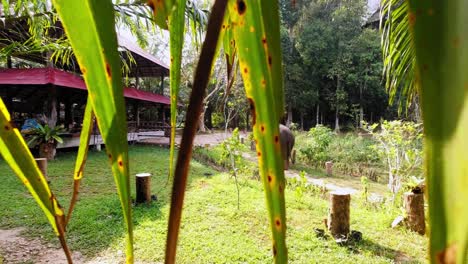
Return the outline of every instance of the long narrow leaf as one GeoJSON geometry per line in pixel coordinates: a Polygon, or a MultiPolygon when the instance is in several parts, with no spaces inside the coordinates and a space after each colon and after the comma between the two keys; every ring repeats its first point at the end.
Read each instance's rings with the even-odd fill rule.
{"type": "Polygon", "coordinates": [[[111,0],[53,0],[54,3],[71,43],[85,80],[91,102],[106,148],[120,199],[127,230],[127,247],[126,256],[129,263],[133,263],[133,235],[131,213],[128,156],[127,130],[125,104],[123,94],[122,80],[119,55],[117,49],[117,39],[115,31],[113,6],[111,0]]]}
{"type": "Polygon", "coordinates": [[[84,169],[87,157],[89,146],[89,142],[91,137],[91,133],[93,129],[93,115],[92,106],[90,101],[90,97],[88,97],[84,115],[82,128],[80,138],[80,143],[77,156],[74,172],[74,178],[72,199],[71,199],[66,220],[66,225],[68,225],[70,219],[75,205],[78,197],[79,189],[81,181],[83,177],[84,169]]]}
{"type": "Polygon", "coordinates": [[[56,198],[51,191],[44,176],[38,167],[31,153],[19,131],[13,124],[7,109],[0,97],[0,152],[8,164],[23,183],[44,212],[52,227],[60,240],[67,257],[68,262],[71,263],[71,256],[65,241],[65,222],[64,213],[56,198]]]}
{"type": "Polygon", "coordinates": [[[169,179],[171,179],[174,171],[175,136],[178,98],[181,75],[182,52],[184,41],[185,11],[186,5],[186,0],[167,0],[163,1],[159,0],[150,0],[148,3],[153,10],[156,23],[163,28],[165,28],[165,21],[167,21],[169,27],[170,41],[170,81],[171,118],[170,125],[171,125],[170,148],[170,154],[169,179]]]}
{"type": "Polygon", "coordinates": [[[281,54],[278,5],[278,1],[236,0],[238,1],[230,1],[229,10],[233,23],[234,37],[237,47],[241,73],[243,78],[247,96],[250,103],[253,119],[253,130],[255,138],[261,176],[264,186],[268,210],[269,210],[271,230],[273,235],[273,242],[272,251],[276,263],[287,263],[287,251],[285,239],[286,227],[286,215],[284,195],[285,182],[279,138],[279,121],[283,112],[283,104],[282,58],[281,54]]]}
{"type": "Polygon", "coordinates": [[[468,8],[468,1],[464,0],[441,1],[437,0],[410,0],[409,5],[409,23],[413,33],[416,55],[418,73],[416,79],[421,91],[425,138],[426,167],[429,204],[430,236],[430,259],[432,263],[467,263],[468,257],[468,208],[466,204],[468,200],[468,86],[468,17],[465,12],[468,8]]]}

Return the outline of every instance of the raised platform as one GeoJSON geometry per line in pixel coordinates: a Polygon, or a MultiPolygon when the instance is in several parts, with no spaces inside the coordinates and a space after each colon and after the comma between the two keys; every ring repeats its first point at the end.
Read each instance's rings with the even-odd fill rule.
{"type": "MultiPolygon", "coordinates": [[[[132,132],[127,134],[127,141],[130,142],[137,142],[141,140],[154,138],[157,137],[164,137],[164,131],[146,131],[144,132],[132,132]]],[[[63,143],[61,143],[57,145],[57,149],[66,148],[78,147],[80,143],[80,137],[63,137],[63,143]]],[[[101,145],[104,144],[103,140],[101,136],[102,135],[91,135],[89,146],[97,145],[101,145]]]]}

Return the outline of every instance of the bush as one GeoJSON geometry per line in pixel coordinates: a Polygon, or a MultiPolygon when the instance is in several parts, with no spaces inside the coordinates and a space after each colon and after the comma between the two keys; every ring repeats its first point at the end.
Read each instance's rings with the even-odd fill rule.
{"type": "Polygon", "coordinates": [[[369,132],[373,133],[374,138],[379,142],[373,146],[376,152],[386,164],[389,177],[388,186],[394,196],[399,192],[401,188],[412,176],[421,174],[422,158],[422,125],[411,122],[406,122],[398,121],[383,121],[380,125],[380,132],[376,133],[372,132],[378,127],[377,123],[369,128],[369,132]]]}
{"type": "Polygon", "coordinates": [[[332,140],[334,134],[333,134],[332,130],[324,126],[319,125],[310,129],[308,136],[306,141],[298,147],[299,152],[303,155],[303,158],[313,166],[318,167],[322,165],[325,161],[329,160],[330,157],[328,152],[328,148],[332,140]]]}

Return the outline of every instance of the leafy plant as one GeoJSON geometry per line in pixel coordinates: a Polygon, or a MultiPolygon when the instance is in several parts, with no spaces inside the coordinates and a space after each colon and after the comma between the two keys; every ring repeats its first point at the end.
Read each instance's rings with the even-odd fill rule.
{"type": "Polygon", "coordinates": [[[323,166],[324,162],[330,159],[330,156],[328,152],[328,148],[333,138],[333,134],[332,130],[327,127],[320,125],[310,129],[308,133],[308,140],[301,146],[299,146],[299,150],[306,160],[316,167],[323,166]]]}
{"type": "Polygon", "coordinates": [[[220,162],[230,164],[230,171],[231,175],[235,178],[237,191],[238,205],[238,210],[240,205],[240,196],[238,178],[238,172],[244,170],[246,166],[242,166],[242,153],[246,146],[242,144],[240,140],[238,127],[233,130],[232,136],[228,138],[221,143],[222,153],[220,158],[220,162]]]}
{"type": "Polygon", "coordinates": [[[420,168],[422,164],[422,125],[411,122],[405,122],[397,120],[395,121],[383,121],[380,125],[380,130],[378,133],[372,132],[377,128],[378,124],[371,125],[368,130],[378,142],[374,147],[381,159],[387,162],[386,163],[388,173],[388,187],[395,196],[400,190],[402,186],[409,178],[412,174],[420,172],[420,168]]]}
{"type": "Polygon", "coordinates": [[[29,131],[27,135],[28,140],[27,144],[31,147],[42,144],[43,143],[50,143],[52,144],[63,143],[63,139],[58,135],[63,132],[64,132],[64,130],[63,126],[59,126],[52,128],[50,128],[47,124],[43,126],[41,124],[37,124],[37,127],[34,128],[29,131]]]}

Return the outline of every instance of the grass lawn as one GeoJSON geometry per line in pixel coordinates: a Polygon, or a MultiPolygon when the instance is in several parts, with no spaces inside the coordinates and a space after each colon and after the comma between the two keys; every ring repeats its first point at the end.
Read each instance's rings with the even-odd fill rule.
{"type": "MultiPolygon", "coordinates": [[[[272,263],[269,227],[261,182],[246,178],[240,180],[241,195],[240,210],[237,209],[237,193],[234,179],[225,173],[220,173],[193,161],[185,203],[177,259],[178,263],[272,263]]],[[[311,194],[306,194],[301,198],[296,196],[295,191],[287,188],[285,192],[287,203],[289,257],[292,263],[393,263],[406,257],[412,263],[425,263],[427,239],[402,228],[390,229],[390,224],[399,211],[363,207],[357,199],[352,200],[351,217],[351,229],[362,231],[363,241],[347,246],[339,246],[331,239],[320,239],[315,236],[313,228],[324,228],[323,219],[327,216],[328,202],[311,194]]],[[[68,239],[71,249],[79,251],[89,258],[101,255],[110,255],[123,262],[124,240],[125,235],[120,206],[105,152],[90,152],[79,200],[68,228],[68,239]]],[[[131,146],[130,151],[131,175],[141,172],[152,172],[152,190],[158,197],[158,201],[149,206],[134,206],[135,260],[143,263],[163,261],[169,205],[170,187],[165,185],[168,168],[168,150],[150,146],[131,146]]],[[[58,244],[45,217],[26,190],[4,162],[0,161],[1,182],[0,189],[0,228],[28,227],[27,236],[40,236],[54,244],[58,244]]],[[[56,161],[49,162],[49,176],[54,192],[63,206],[68,206],[71,191],[75,152],[59,153],[56,161]]],[[[132,177],[132,189],[134,192],[134,177],[132,177]]]]}

